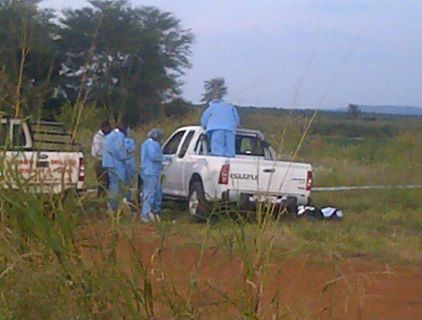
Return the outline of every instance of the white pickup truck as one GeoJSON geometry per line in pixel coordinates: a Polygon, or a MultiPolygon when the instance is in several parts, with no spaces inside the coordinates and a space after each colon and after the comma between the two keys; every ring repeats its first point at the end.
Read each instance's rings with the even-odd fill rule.
{"type": "Polygon", "coordinates": [[[163,173],[163,186],[164,198],[174,200],[178,199],[188,201],[190,213],[199,217],[208,217],[211,210],[211,203],[235,203],[242,209],[250,209],[260,202],[294,208],[298,205],[309,203],[312,184],[312,168],[310,164],[293,162],[278,161],[273,148],[266,142],[263,134],[258,131],[242,129],[238,130],[236,136],[236,158],[230,158],[211,156],[209,143],[203,128],[196,126],[189,126],[177,129],[163,145],[163,154],[172,161],[165,161],[163,173]]]}
{"type": "Polygon", "coordinates": [[[84,157],[78,145],[71,142],[69,134],[65,131],[60,123],[50,122],[40,122],[32,123],[19,119],[1,117],[0,122],[0,189],[15,189],[32,192],[56,194],[64,192],[70,189],[81,190],[84,184],[85,172],[84,157]]]}

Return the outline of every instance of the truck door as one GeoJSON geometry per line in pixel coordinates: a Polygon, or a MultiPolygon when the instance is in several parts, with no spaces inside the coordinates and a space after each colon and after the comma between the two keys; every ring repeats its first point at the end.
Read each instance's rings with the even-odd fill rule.
{"type": "MultiPolygon", "coordinates": [[[[165,193],[177,196],[185,196],[184,176],[185,174],[185,162],[184,158],[190,145],[195,132],[195,130],[189,130],[188,132],[184,131],[181,131],[180,136],[182,137],[179,142],[179,145],[174,155],[172,155],[172,160],[165,168],[164,179],[163,183],[164,193],[165,193]]],[[[168,156],[170,151],[169,148],[169,144],[173,142],[171,138],[164,148],[163,153],[168,156]]],[[[173,137],[178,140],[179,136],[178,133],[173,137]]]]}
{"type": "Polygon", "coordinates": [[[32,143],[29,131],[25,130],[20,120],[15,119],[9,120],[5,119],[1,119],[0,128],[0,137],[1,157],[2,175],[0,179],[5,183],[7,187],[24,189],[32,185],[36,179],[35,174],[35,168],[36,156],[30,149],[32,143]]]}
{"type": "Polygon", "coordinates": [[[166,157],[171,158],[171,162],[165,162],[163,170],[163,181],[162,185],[164,194],[174,195],[178,195],[178,189],[177,187],[182,179],[182,170],[178,169],[179,163],[175,163],[175,159],[177,159],[177,155],[179,150],[181,146],[181,143],[186,132],[186,130],[182,130],[177,132],[167,141],[163,147],[163,153],[166,157]]]}

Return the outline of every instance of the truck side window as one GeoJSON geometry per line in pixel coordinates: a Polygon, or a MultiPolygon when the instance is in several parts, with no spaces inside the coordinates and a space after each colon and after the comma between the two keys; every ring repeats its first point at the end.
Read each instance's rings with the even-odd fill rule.
{"type": "Polygon", "coordinates": [[[7,141],[8,137],[8,131],[9,127],[7,122],[0,122],[0,147],[2,147],[6,146],[7,141]]]}
{"type": "Polygon", "coordinates": [[[273,148],[266,142],[264,140],[263,144],[265,156],[264,155],[265,160],[276,160],[275,152],[273,148]]]}
{"type": "Polygon", "coordinates": [[[12,145],[15,147],[24,147],[26,143],[25,139],[25,135],[21,124],[13,124],[12,131],[12,145]]]}
{"type": "Polygon", "coordinates": [[[167,142],[163,148],[163,154],[168,155],[172,155],[176,154],[177,151],[181,141],[186,131],[183,130],[178,132],[167,142]]]}
{"type": "Polygon", "coordinates": [[[201,134],[200,137],[199,137],[195,147],[195,152],[200,155],[207,155],[211,153],[211,146],[210,139],[209,135],[205,134],[201,134]]]}
{"type": "Polygon", "coordinates": [[[179,158],[183,158],[184,157],[189,146],[193,136],[195,132],[194,130],[191,130],[186,137],[181,147],[179,154],[179,158]]]}

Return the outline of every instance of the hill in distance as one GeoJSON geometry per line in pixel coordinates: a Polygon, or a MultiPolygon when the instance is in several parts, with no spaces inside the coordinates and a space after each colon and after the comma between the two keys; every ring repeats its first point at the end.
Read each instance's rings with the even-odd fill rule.
{"type": "MultiPolygon", "coordinates": [[[[406,106],[382,105],[357,105],[362,113],[397,116],[422,116],[422,107],[406,106]]],[[[244,105],[242,106],[238,106],[245,110],[255,111],[260,110],[265,110],[271,112],[277,112],[281,111],[294,113],[307,111],[312,112],[310,111],[316,110],[312,107],[299,107],[295,109],[285,108],[281,107],[259,106],[250,106],[244,105]]],[[[347,106],[346,108],[325,108],[317,109],[322,112],[326,112],[330,113],[335,112],[343,113],[348,112],[347,106]]],[[[205,107],[202,105],[194,105],[200,107],[205,107]]]]}
{"type": "MultiPolygon", "coordinates": [[[[366,105],[358,105],[361,112],[367,113],[386,114],[395,115],[418,116],[422,116],[422,108],[418,107],[408,106],[404,106],[376,105],[372,106],[366,105]]],[[[342,109],[342,111],[347,111],[347,109],[342,109]]]]}

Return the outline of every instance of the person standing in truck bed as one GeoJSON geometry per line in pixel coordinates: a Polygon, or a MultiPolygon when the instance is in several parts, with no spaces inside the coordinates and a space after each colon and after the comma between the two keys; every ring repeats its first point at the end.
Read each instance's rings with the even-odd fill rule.
{"type": "Polygon", "coordinates": [[[111,129],[110,123],[108,121],[104,121],[101,125],[100,130],[96,132],[93,138],[91,150],[91,154],[95,160],[95,169],[98,186],[98,197],[101,197],[105,195],[109,185],[108,180],[108,176],[107,171],[102,165],[102,161],[104,149],[105,137],[110,133],[111,129]]]}
{"type": "Polygon", "coordinates": [[[232,104],[223,101],[217,96],[210,102],[208,107],[203,114],[201,120],[201,126],[205,129],[207,134],[211,136],[211,155],[216,156],[231,157],[229,158],[235,157],[235,144],[236,130],[240,123],[239,115],[236,109],[232,104]]]}

